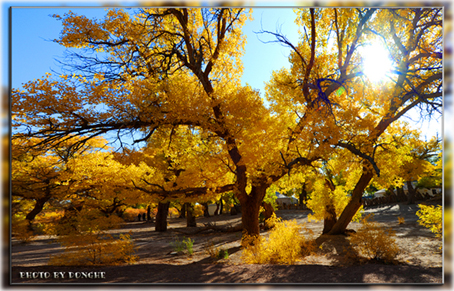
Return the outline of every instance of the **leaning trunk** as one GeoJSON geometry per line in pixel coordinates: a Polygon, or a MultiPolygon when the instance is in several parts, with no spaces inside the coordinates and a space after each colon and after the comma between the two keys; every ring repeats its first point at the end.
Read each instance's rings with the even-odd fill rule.
{"type": "Polygon", "coordinates": [[[163,232],[167,230],[167,219],[170,202],[163,203],[159,202],[156,216],[155,229],[156,231],[163,232]]]}
{"type": "Polygon", "coordinates": [[[50,196],[45,196],[45,197],[37,199],[34,207],[26,216],[26,220],[28,220],[30,224],[31,223],[37,215],[42,211],[45,204],[50,198],[50,196]]]}
{"type": "Polygon", "coordinates": [[[345,208],[342,213],[338,220],[331,229],[327,233],[331,235],[342,234],[344,233],[348,225],[361,206],[362,205],[361,200],[364,191],[373,177],[373,171],[363,168],[363,172],[353,191],[351,200],[350,201],[345,208]]]}
{"type": "Polygon", "coordinates": [[[190,203],[189,202],[186,206],[187,213],[186,217],[187,221],[187,227],[197,227],[196,218],[193,213],[194,209],[194,204],[190,203]]]}

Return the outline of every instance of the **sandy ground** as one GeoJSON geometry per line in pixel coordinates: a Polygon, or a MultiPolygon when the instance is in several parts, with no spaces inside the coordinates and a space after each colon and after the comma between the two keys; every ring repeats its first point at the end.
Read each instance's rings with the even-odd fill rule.
{"type": "MultiPolygon", "coordinates": [[[[350,283],[354,284],[371,283],[408,283],[439,284],[443,283],[443,257],[440,249],[441,243],[430,231],[417,223],[418,218],[415,214],[418,209],[417,205],[396,204],[392,205],[377,206],[366,209],[365,214],[374,213],[374,220],[384,226],[393,228],[396,232],[396,241],[401,251],[397,258],[399,264],[385,264],[377,262],[362,264],[352,264],[344,261],[342,251],[349,243],[347,237],[324,241],[322,250],[291,266],[267,265],[248,265],[242,263],[240,246],[241,232],[226,233],[212,232],[205,232],[194,235],[188,235],[184,232],[193,232],[208,223],[219,225],[240,223],[241,215],[232,216],[228,214],[207,218],[197,218],[198,228],[185,228],[185,219],[169,218],[169,231],[162,233],[155,232],[153,223],[136,222],[126,223],[122,229],[112,230],[112,233],[131,233],[136,245],[139,260],[135,265],[92,267],[60,267],[46,266],[49,256],[64,251],[52,238],[42,236],[29,243],[25,244],[13,240],[11,251],[11,282],[30,284],[53,283],[57,284],[66,283],[72,284],[87,283],[169,283],[173,284],[188,283],[324,283],[350,283]],[[21,278],[21,272],[68,272],[105,272],[105,278],[90,279],[78,278],[66,278],[62,279],[50,278],[37,278],[33,279],[21,278]],[[188,237],[194,240],[194,253],[191,257],[186,254],[175,255],[169,242],[188,237]],[[229,254],[228,259],[212,259],[207,252],[208,246],[225,249],[229,254]],[[398,217],[404,217],[405,224],[399,224],[398,217]]],[[[309,222],[307,218],[310,211],[304,210],[280,210],[276,214],[283,219],[293,219],[313,232],[312,236],[305,232],[306,237],[314,239],[320,235],[323,227],[322,222],[309,222]]],[[[353,222],[347,228],[357,230],[362,224],[353,222]]],[[[445,264],[445,273],[450,273],[449,264],[445,264]]]]}

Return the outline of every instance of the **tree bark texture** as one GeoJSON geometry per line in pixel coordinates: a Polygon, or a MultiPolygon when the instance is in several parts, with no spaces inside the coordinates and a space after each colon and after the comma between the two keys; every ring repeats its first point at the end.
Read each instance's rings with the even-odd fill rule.
{"type": "Polygon", "coordinates": [[[186,218],[186,215],[187,203],[184,203],[181,207],[180,215],[179,218],[186,218]]]}
{"type": "MultiPolygon", "coordinates": [[[[331,199],[330,199],[327,205],[325,205],[325,209],[324,226],[322,233],[323,234],[325,234],[329,232],[337,222],[337,217],[336,213],[335,208],[331,199]]],[[[326,187],[333,191],[335,190],[335,186],[332,181],[326,178],[325,179],[325,183],[326,187]]]]}
{"type": "Polygon", "coordinates": [[[147,208],[147,221],[152,221],[151,212],[151,205],[148,205],[147,208]]]}
{"type": "Polygon", "coordinates": [[[407,184],[408,192],[408,198],[407,203],[410,204],[414,204],[416,199],[416,190],[414,189],[412,184],[411,181],[407,181],[406,184],[407,184]]]}
{"type": "Polygon", "coordinates": [[[187,221],[187,227],[197,227],[196,218],[193,213],[194,209],[194,204],[190,203],[187,203],[186,207],[187,213],[186,217],[187,221]]]}
{"type": "Polygon", "coordinates": [[[241,203],[242,209],[242,223],[244,231],[249,235],[254,236],[258,236],[260,233],[259,221],[259,217],[260,205],[261,205],[266,193],[267,186],[252,186],[251,193],[248,195],[238,197],[241,203]]]}
{"type": "Polygon", "coordinates": [[[348,225],[361,206],[363,192],[373,177],[373,171],[363,168],[362,174],[353,191],[351,200],[350,201],[345,208],[337,221],[331,229],[326,233],[331,235],[342,234],[344,233],[348,225]]]}
{"type": "Polygon", "coordinates": [[[50,198],[50,196],[47,196],[37,199],[34,207],[26,216],[26,220],[28,220],[30,224],[33,219],[42,211],[45,204],[50,198]]]}
{"type": "Polygon", "coordinates": [[[155,232],[156,231],[162,232],[167,231],[167,219],[170,202],[163,203],[159,202],[156,216],[155,228],[155,232]]]}
{"type": "Polygon", "coordinates": [[[262,202],[261,206],[266,210],[263,213],[264,217],[264,221],[265,220],[269,219],[273,214],[274,212],[274,210],[271,204],[264,202],[262,202]]]}

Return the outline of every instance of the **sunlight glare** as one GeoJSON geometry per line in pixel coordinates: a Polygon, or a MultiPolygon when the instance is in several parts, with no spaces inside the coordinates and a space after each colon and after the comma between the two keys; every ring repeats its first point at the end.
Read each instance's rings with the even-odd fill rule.
{"type": "Polygon", "coordinates": [[[386,49],[382,45],[378,43],[374,43],[363,48],[361,55],[363,59],[363,72],[366,76],[371,82],[376,83],[383,81],[388,74],[390,73],[392,65],[389,55],[386,49]]]}

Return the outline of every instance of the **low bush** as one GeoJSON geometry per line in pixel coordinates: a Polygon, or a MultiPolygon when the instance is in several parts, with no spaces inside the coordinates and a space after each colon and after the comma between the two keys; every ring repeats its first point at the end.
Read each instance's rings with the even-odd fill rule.
{"type": "Polygon", "coordinates": [[[215,247],[215,246],[214,242],[211,242],[206,245],[206,253],[213,259],[228,259],[229,256],[228,251],[219,247],[215,247]]]}
{"type": "Polygon", "coordinates": [[[64,253],[52,256],[49,262],[49,265],[60,266],[75,266],[98,265],[116,265],[126,263],[130,264],[135,262],[138,257],[134,255],[135,249],[134,244],[129,235],[120,234],[119,238],[115,239],[110,235],[84,234],[73,237],[65,243],[66,249],[64,253]]]}
{"type": "Polygon", "coordinates": [[[58,236],[58,242],[65,247],[64,253],[51,256],[49,263],[51,265],[70,266],[93,265],[116,265],[124,263],[132,263],[138,259],[134,254],[135,250],[135,246],[129,235],[121,234],[116,238],[106,232],[107,230],[115,228],[122,222],[122,219],[114,215],[107,217],[102,213],[95,209],[84,209],[64,217],[55,225],[54,233],[58,236]]]}
{"type": "Polygon", "coordinates": [[[187,250],[188,254],[191,255],[193,254],[193,246],[194,240],[193,240],[190,238],[185,238],[185,237],[180,241],[177,237],[176,240],[170,243],[170,244],[174,249],[175,252],[182,252],[185,250],[187,250]]]}
{"type": "Polygon", "coordinates": [[[12,236],[16,238],[18,240],[22,242],[30,242],[35,236],[34,232],[33,231],[30,226],[29,221],[25,219],[21,219],[21,217],[14,215],[12,217],[12,236]]]}
{"type": "Polygon", "coordinates": [[[396,263],[396,257],[400,251],[399,248],[395,242],[395,233],[391,228],[385,229],[377,223],[371,221],[371,214],[361,220],[362,226],[356,233],[351,234],[350,241],[352,247],[356,250],[357,254],[368,260],[380,260],[386,263],[396,263]]]}
{"type": "Polygon", "coordinates": [[[315,247],[307,241],[301,233],[302,226],[298,225],[295,220],[289,221],[282,221],[274,215],[268,220],[266,222],[268,226],[274,226],[270,232],[268,239],[266,239],[262,236],[254,236],[244,235],[242,241],[242,247],[243,249],[241,258],[245,263],[252,264],[294,264],[304,256],[311,252],[307,248],[315,247]],[[305,248],[303,252],[303,247],[305,248]]]}

